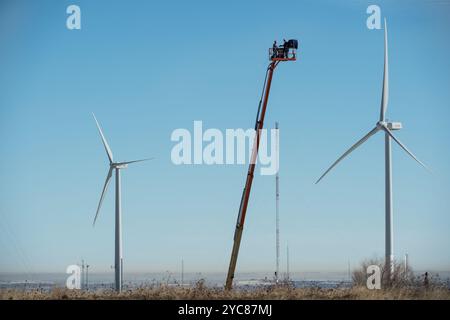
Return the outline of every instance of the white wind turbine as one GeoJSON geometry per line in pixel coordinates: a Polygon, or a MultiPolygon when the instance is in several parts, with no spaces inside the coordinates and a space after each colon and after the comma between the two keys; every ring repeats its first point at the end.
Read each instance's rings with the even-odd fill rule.
{"type": "Polygon", "coordinates": [[[429,169],[409,151],[406,146],[399,141],[393,134],[392,131],[401,129],[403,125],[399,122],[392,122],[386,121],[385,116],[388,104],[388,94],[389,90],[388,81],[388,52],[387,29],[386,19],[385,18],[384,51],[384,68],[383,83],[380,116],[379,120],[373,129],[349,149],[329,167],[321,177],[317,180],[316,184],[334,167],[343,159],[366,141],[373,135],[379,131],[384,131],[385,135],[385,253],[386,279],[390,280],[394,272],[393,225],[392,190],[392,186],[391,149],[391,138],[409,155],[420,164],[427,169],[429,169]]]}
{"type": "Polygon", "coordinates": [[[93,225],[95,225],[102,203],[111,179],[113,170],[115,170],[115,188],[116,186],[115,195],[115,263],[114,267],[115,271],[115,287],[116,291],[121,292],[122,289],[123,275],[122,240],[121,217],[121,193],[120,170],[127,168],[128,164],[150,160],[154,158],[145,159],[123,162],[114,162],[113,155],[100,126],[94,114],[93,115],[105,149],[109,160],[109,169],[100,199],[94,220],[93,225]]]}

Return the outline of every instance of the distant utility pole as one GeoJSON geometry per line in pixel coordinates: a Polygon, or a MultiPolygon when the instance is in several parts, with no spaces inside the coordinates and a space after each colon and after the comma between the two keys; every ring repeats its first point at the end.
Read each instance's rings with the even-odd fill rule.
{"type": "Polygon", "coordinates": [[[84,289],[84,279],[85,279],[84,275],[84,271],[85,265],[84,266],[84,261],[82,258],[82,265],[81,280],[81,289],[84,289]]]}
{"type": "Polygon", "coordinates": [[[88,278],[88,274],[89,266],[87,263],[86,268],[86,289],[87,291],[89,287],[88,278]]]}
{"type": "Polygon", "coordinates": [[[184,282],[184,261],[182,258],[181,263],[181,286],[183,286],[184,282]]]}
{"type": "Polygon", "coordinates": [[[289,263],[289,247],[287,244],[287,280],[288,282],[290,278],[289,263]]]}
{"type": "Polygon", "coordinates": [[[351,271],[350,264],[350,260],[348,260],[348,281],[352,282],[351,281],[351,271]]]}
{"type": "MultiPolygon", "coordinates": [[[[280,254],[279,249],[279,173],[277,169],[276,178],[276,265],[275,280],[277,284],[279,280],[279,260],[280,254]]],[[[278,126],[278,122],[275,123],[276,135],[276,140],[275,151],[277,164],[278,170],[279,168],[279,148],[278,143],[279,139],[278,132],[279,127],[278,126]]]]}

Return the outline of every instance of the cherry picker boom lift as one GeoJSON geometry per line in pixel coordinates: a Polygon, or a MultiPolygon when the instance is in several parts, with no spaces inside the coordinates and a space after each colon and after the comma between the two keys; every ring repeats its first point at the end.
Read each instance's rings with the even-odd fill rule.
{"type": "Polygon", "coordinates": [[[260,133],[263,128],[264,121],[271,85],[274,70],[281,61],[296,61],[296,51],[298,48],[298,44],[297,40],[289,40],[280,48],[275,45],[269,49],[269,55],[270,63],[267,69],[261,97],[258,108],[255,125],[256,134],[251,157],[245,185],[242,196],[234,235],[234,241],[225,287],[228,291],[232,286],[237,260],[247,209],[258,153],[260,140],[260,133]]]}

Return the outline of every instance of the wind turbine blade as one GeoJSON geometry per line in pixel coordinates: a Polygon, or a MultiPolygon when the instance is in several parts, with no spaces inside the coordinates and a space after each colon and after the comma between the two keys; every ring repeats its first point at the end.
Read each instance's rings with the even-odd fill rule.
{"type": "Polygon", "coordinates": [[[107,190],[109,184],[112,176],[113,167],[111,166],[107,175],[100,199],[97,210],[94,220],[93,225],[95,225],[96,220],[98,216],[101,206],[107,190]]]}
{"type": "Polygon", "coordinates": [[[147,161],[152,160],[155,158],[153,157],[151,158],[136,160],[132,161],[122,162],[117,163],[117,165],[125,165],[133,163],[147,161]]]}
{"type": "Polygon", "coordinates": [[[110,162],[110,164],[113,163],[113,156],[110,148],[108,144],[100,126],[96,118],[94,113],[92,113],[93,116],[100,134],[104,147],[110,162]]]}
{"type": "Polygon", "coordinates": [[[383,21],[385,22],[385,26],[384,31],[385,31],[384,38],[384,67],[383,80],[382,97],[381,104],[380,117],[380,121],[384,121],[385,120],[385,116],[388,104],[389,92],[389,80],[388,59],[388,49],[387,30],[387,26],[386,19],[383,21]]]}
{"type": "Polygon", "coordinates": [[[339,158],[334,162],[316,182],[316,184],[321,181],[324,176],[330,171],[343,159],[366,141],[373,135],[378,131],[381,130],[377,127],[373,129],[350,148],[339,158]]]}
{"type": "Polygon", "coordinates": [[[430,172],[432,171],[423,163],[410,151],[409,151],[407,147],[399,141],[387,127],[383,127],[383,128],[396,143],[407,153],[417,162],[427,170],[430,172]]]}

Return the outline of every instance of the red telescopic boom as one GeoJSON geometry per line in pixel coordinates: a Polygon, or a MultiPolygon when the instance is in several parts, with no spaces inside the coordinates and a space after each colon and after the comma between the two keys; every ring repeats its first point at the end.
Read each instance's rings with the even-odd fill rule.
{"type": "Polygon", "coordinates": [[[229,290],[232,286],[237,260],[247,210],[254,174],[259,148],[261,130],[263,129],[264,120],[266,112],[271,85],[274,71],[280,61],[296,61],[296,54],[295,50],[297,49],[296,40],[290,40],[288,43],[295,41],[295,46],[288,48],[271,48],[269,52],[271,62],[267,70],[266,79],[263,90],[263,96],[259,104],[255,128],[255,140],[253,146],[252,154],[246,181],[241,200],[234,236],[234,243],[231,256],[225,288],[229,290]]]}

